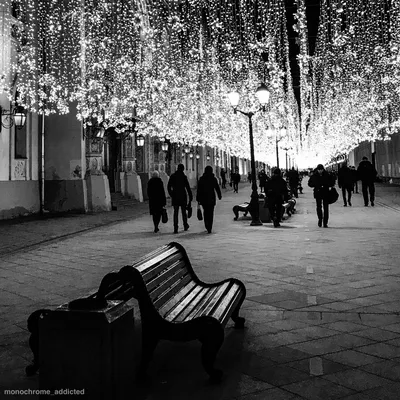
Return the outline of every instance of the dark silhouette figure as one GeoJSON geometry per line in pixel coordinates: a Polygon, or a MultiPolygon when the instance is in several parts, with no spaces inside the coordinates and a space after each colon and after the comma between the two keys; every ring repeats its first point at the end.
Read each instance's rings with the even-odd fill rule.
{"type": "Polygon", "coordinates": [[[219,187],[218,182],[213,173],[213,168],[210,166],[206,166],[203,174],[201,178],[199,179],[196,197],[196,199],[203,208],[204,222],[207,232],[211,234],[213,223],[214,214],[214,210],[216,203],[216,196],[220,201],[222,197],[221,192],[219,187]]]}
{"type": "Polygon", "coordinates": [[[265,172],[265,170],[261,170],[258,175],[260,191],[261,193],[264,192],[265,192],[265,186],[268,179],[268,177],[265,172]]]}
{"type": "Polygon", "coordinates": [[[353,166],[349,166],[350,169],[353,175],[353,193],[359,193],[358,188],[358,180],[359,180],[357,171],[355,167],[353,166]]]}
{"type": "Polygon", "coordinates": [[[183,171],[184,171],[184,164],[179,164],[176,172],[172,174],[170,178],[167,186],[168,192],[172,200],[172,205],[174,209],[173,221],[174,225],[174,233],[178,233],[178,217],[179,209],[181,209],[182,218],[183,222],[184,229],[186,232],[189,228],[186,211],[188,203],[188,196],[190,204],[193,198],[191,189],[187,178],[183,171]]]}
{"type": "Polygon", "coordinates": [[[162,214],[162,210],[166,205],[166,198],[163,181],[159,176],[159,172],[155,170],[152,174],[152,178],[148,181],[147,188],[147,194],[149,199],[149,203],[150,215],[152,215],[154,226],[154,231],[156,234],[159,230],[159,225],[161,218],[162,214]]]}
{"type": "Polygon", "coordinates": [[[288,189],[286,181],[282,178],[280,169],[276,168],[273,173],[271,179],[267,181],[265,187],[266,199],[272,222],[273,220],[274,227],[279,227],[281,222],[282,208],[284,201],[287,201],[289,196],[288,189]]]}
{"type": "Polygon", "coordinates": [[[369,199],[372,207],[374,206],[375,196],[375,189],[374,182],[377,176],[377,172],[375,168],[372,164],[367,157],[363,157],[357,169],[358,178],[361,180],[363,197],[364,199],[364,205],[367,206],[369,205],[369,199]]]}
{"type": "Polygon", "coordinates": [[[319,164],[313,173],[308,182],[308,186],[314,188],[314,197],[316,200],[316,207],[318,219],[318,226],[321,227],[322,225],[326,228],[328,227],[329,213],[329,189],[335,185],[335,177],[326,171],[323,165],[319,164]]]}
{"type": "Polygon", "coordinates": [[[231,182],[233,183],[233,187],[234,193],[238,193],[238,185],[240,181],[241,177],[240,176],[238,167],[235,167],[235,172],[231,173],[231,182]]]}
{"type": "Polygon", "coordinates": [[[220,175],[221,173],[222,187],[222,188],[226,188],[226,172],[224,168],[221,168],[220,175]]]}
{"type": "Polygon", "coordinates": [[[346,163],[344,163],[342,167],[339,169],[338,174],[338,185],[342,190],[342,195],[345,208],[347,205],[352,206],[351,200],[353,187],[354,187],[354,174],[352,170],[348,167],[346,163]],[[347,197],[346,195],[347,192],[347,197]]]}
{"type": "Polygon", "coordinates": [[[296,198],[298,198],[298,190],[299,180],[300,180],[298,171],[294,169],[294,167],[292,167],[292,169],[287,172],[287,176],[289,183],[290,188],[292,195],[296,198]]]}

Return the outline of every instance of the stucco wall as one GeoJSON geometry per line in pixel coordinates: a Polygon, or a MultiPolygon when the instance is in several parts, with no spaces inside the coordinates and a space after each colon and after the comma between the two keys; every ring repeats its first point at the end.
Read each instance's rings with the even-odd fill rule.
{"type": "Polygon", "coordinates": [[[8,219],[40,212],[39,189],[38,181],[0,181],[0,219],[8,219]]]}

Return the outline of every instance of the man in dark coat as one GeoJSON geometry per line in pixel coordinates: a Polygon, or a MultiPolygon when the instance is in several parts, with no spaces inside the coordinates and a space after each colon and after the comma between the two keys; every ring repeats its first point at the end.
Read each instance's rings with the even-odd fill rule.
{"type": "Polygon", "coordinates": [[[154,231],[156,234],[159,230],[158,227],[161,219],[163,207],[165,207],[166,203],[166,198],[163,181],[159,176],[159,172],[155,170],[152,174],[152,178],[148,181],[147,188],[147,193],[149,200],[149,204],[150,214],[153,218],[154,227],[154,231]]]}
{"type": "Polygon", "coordinates": [[[226,173],[224,168],[221,168],[220,175],[221,173],[222,187],[222,188],[226,188],[226,173]]]}
{"type": "Polygon", "coordinates": [[[235,167],[235,172],[233,173],[231,173],[231,182],[233,183],[233,187],[234,193],[238,193],[238,185],[240,181],[241,178],[239,172],[239,168],[237,167],[235,167]]]}
{"type": "Polygon", "coordinates": [[[352,170],[347,166],[347,163],[343,163],[342,167],[339,169],[338,174],[338,185],[342,190],[342,195],[344,203],[345,208],[347,205],[352,206],[351,202],[352,192],[354,185],[354,174],[352,170]],[[346,196],[346,191],[347,193],[347,199],[346,196]]]}
{"type": "Polygon", "coordinates": [[[353,193],[359,193],[358,188],[358,181],[359,179],[357,171],[354,166],[351,166],[349,167],[353,175],[353,190],[352,188],[353,193]]]}
{"type": "Polygon", "coordinates": [[[216,195],[220,201],[222,197],[218,182],[213,173],[213,168],[210,166],[206,166],[204,172],[204,173],[198,182],[198,186],[197,190],[196,199],[203,208],[204,214],[204,223],[208,233],[211,233],[212,229],[214,213],[214,208],[216,204],[216,195]]]}
{"type": "Polygon", "coordinates": [[[266,201],[274,227],[279,227],[281,219],[282,212],[282,208],[284,201],[288,200],[288,189],[286,181],[282,178],[280,169],[276,168],[273,173],[271,179],[266,182],[265,187],[266,201]]]}
{"type": "Polygon", "coordinates": [[[375,194],[375,189],[374,182],[377,176],[377,172],[375,168],[372,164],[367,157],[363,157],[357,169],[358,178],[361,180],[362,186],[362,190],[364,201],[364,205],[367,207],[370,199],[371,206],[374,206],[375,194]],[[369,200],[368,197],[368,190],[369,192],[369,200]]]}
{"type": "Polygon", "coordinates": [[[293,168],[295,167],[292,167],[292,169],[288,171],[287,175],[289,183],[290,188],[293,196],[297,198],[298,198],[298,191],[299,179],[299,175],[298,171],[293,168]]]}
{"type": "Polygon", "coordinates": [[[189,198],[189,203],[192,201],[193,197],[191,189],[187,178],[183,171],[184,171],[184,164],[179,164],[176,172],[171,175],[167,186],[168,192],[172,200],[172,205],[174,209],[173,224],[174,222],[174,233],[178,233],[178,217],[179,209],[181,209],[184,230],[187,231],[189,227],[187,220],[186,210],[188,203],[188,196],[189,198]]]}
{"type": "Polygon", "coordinates": [[[265,186],[268,178],[266,174],[264,169],[262,169],[259,173],[258,175],[260,191],[261,193],[264,192],[265,192],[265,186]]]}
{"type": "Polygon", "coordinates": [[[319,164],[313,173],[308,182],[308,186],[314,188],[314,197],[316,200],[316,207],[318,219],[318,226],[321,227],[322,225],[326,228],[328,227],[329,213],[329,189],[335,185],[335,177],[326,171],[323,165],[319,164]]]}

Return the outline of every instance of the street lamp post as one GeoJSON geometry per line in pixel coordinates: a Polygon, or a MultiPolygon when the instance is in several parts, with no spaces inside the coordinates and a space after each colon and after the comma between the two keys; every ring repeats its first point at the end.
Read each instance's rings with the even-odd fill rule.
{"type": "Polygon", "coordinates": [[[285,150],[286,154],[286,171],[288,171],[288,150],[292,149],[290,148],[286,147],[282,149],[285,150]]]}
{"type": "MultiPolygon", "coordinates": [[[[259,216],[259,200],[257,188],[255,165],[254,146],[253,131],[252,118],[256,113],[251,111],[245,112],[237,109],[239,102],[240,96],[238,92],[231,92],[228,96],[231,104],[234,110],[235,115],[238,111],[242,114],[248,117],[249,123],[250,152],[251,158],[251,167],[252,187],[252,191],[250,205],[250,211],[252,218],[251,226],[257,226],[262,225],[259,216]]],[[[260,110],[265,111],[265,106],[268,102],[269,98],[269,92],[267,88],[264,84],[260,84],[262,85],[257,89],[256,94],[261,105],[261,107],[258,111],[260,110]]]]}

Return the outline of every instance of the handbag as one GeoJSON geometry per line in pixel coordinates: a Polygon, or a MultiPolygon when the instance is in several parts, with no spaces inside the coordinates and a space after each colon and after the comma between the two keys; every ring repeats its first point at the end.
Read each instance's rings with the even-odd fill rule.
{"type": "Polygon", "coordinates": [[[190,202],[187,206],[187,218],[191,218],[192,214],[192,207],[190,202]]]}
{"type": "Polygon", "coordinates": [[[162,211],[162,223],[164,223],[164,224],[168,222],[168,216],[166,208],[163,208],[162,211]]]}
{"type": "Polygon", "coordinates": [[[335,188],[333,187],[329,189],[328,196],[328,200],[329,204],[333,204],[334,203],[338,200],[339,196],[339,194],[335,188]]]}
{"type": "Polygon", "coordinates": [[[198,205],[197,210],[197,217],[199,221],[203,220],[202,209],[201,211],[200,205],[198,205]]]}

